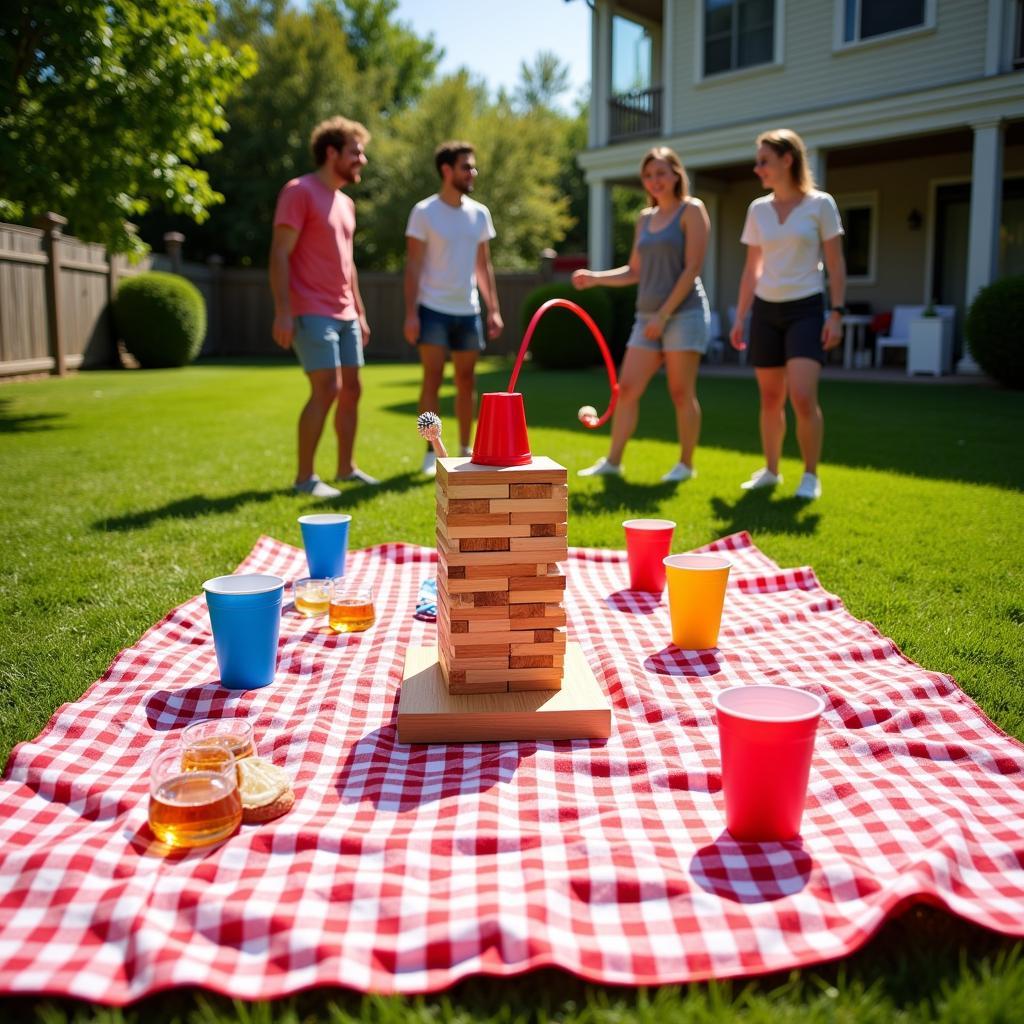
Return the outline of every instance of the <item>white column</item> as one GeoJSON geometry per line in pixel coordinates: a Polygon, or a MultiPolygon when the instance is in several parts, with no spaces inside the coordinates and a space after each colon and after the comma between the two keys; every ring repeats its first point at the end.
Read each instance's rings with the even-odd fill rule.
{"type": "MultiPolygon", "coordinates": [[[[965,294],[968,307],[980,289],[995,280],[998,268],[998,247],[1003,177],[1003,149],[1004,127],[1001,121],[996,120],[973,125],[974,137],[969,225],[967,278],[965,294]]],[[[959,373],[977,373],[981,370],[967,351],[956,367],[959,373]]]]}
{"type": "Polygon", "coordinates": [[[817,189],[825,190],[826,182],[827,155],[825,150],[818,147],[807,147],[807,153],[808,165],[815,182],[817,189]]]}
{"type": "Polygon", "coordinates": [[[596,0],[592,16],[591,81],[591,98],[589,143],[591,148],[598,148],[608,144],[609,128],[609,101],[611,89],[611,72],[612,12],[609,3],[604,0],[596,0]]]}
{"type": "Polygon", "coordinates": [[[674,130],[673,100],[674,92],[674,37],[675,33],[674,24],[675,0],[663,0],[662,9],[662,58],[661,63],[662,111],[662,135],[671,136],[674,130]]]}
{"type": "Polygon", "coordinates": [[[1004,32],[1005,0],[988,0],[987,7],[986,41],[985,50],[985,76],[991,76],[1000,74],[1003,68],[1003,57],[1005,46],[1006,36],[1013,33],[1004,32]]]}
{"type": "Polygon", "coordinates": [[[591,180],[589,184],[588,241],[588,257],[590,269],[601,270],[610,268],[612,257],[612,217],[611,194],[608,184],[602,180],[591,180]]]}

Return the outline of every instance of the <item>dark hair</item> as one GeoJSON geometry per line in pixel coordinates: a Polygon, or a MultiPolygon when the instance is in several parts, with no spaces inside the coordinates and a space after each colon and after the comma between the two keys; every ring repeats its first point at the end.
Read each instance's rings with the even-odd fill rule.
{"type": "Polygon", "coordinates": [[[674,191],[675,197],[681,201],[689,195],[689,180],[679,156],[671,148],[664,146],[656,146],[649,150],[642,159],[640,170],[641,176],[648,163],[654,160],[660,160],[667,163],[676,176],[674,191]]]}
{"type": "Polygon", "coordinates": [[[434,160],[438,174],[443,177],[442,167],[446,165],[453,168],[459,157],[465,154],[475,155],[475,148],[471,143],[464,141],[451,140],[443,143],[435,149],[434,160]]]}
{"type": "Polygon", "coordinates": [[[332,147],[340,152],[351,139],[355,139],[364,145],[368,143],[371,137],[369,132],[363,124],[340,116],[336,116],[321,122],[313,129],[310,139],[311,150],[316,167],[321,167],[327,159],[327,147],[332,147]]]}
{"type": "Polygon", "coordinates": [[[796,132],[784,128],[763,132],[756,139],[757,146],[766,145],[781,157],[788,153],[793,157],[790,170],[793,183],[805,194],[815,188],[815,182],[810,167],[804,142],[796,132]]]}

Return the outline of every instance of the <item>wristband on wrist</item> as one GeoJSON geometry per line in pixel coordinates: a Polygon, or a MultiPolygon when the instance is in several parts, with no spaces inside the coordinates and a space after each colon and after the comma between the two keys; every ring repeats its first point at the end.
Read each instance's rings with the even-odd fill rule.
{"type": "Polygon", "coordinates": [[[846,315],[848,311],[845,305],[832,305],[828,311],[838,313],[841,315],[846,315]]]}

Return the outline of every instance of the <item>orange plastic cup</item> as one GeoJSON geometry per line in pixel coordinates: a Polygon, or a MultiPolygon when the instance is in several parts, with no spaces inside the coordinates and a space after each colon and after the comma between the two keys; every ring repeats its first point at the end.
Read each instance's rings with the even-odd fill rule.
{"type": "Polygon", "coordinates": [[[738,841],[785,841],[798,836],[804,808],[817,726],[826,703],[817,696],[792,687],[768,685],[746,685],[727,688],[715,696],[722,765],[722,783],[726,815],[726,829],[738,841]]]}
{"type": "Polygon", "coordinates": [[[708,554],[679,554],[666,557],[664,563],[668,592],[672,640],[679,648],[697,650],[713,648],[717,646],[726,588],[731,563],[721,556],[708,554]]]}
{"type": "Polygon", "coordinates": [[[662,594],[665,584],[665,572],[664,561],[671,548],[675,522],[661,519],[631,519],[623,522],[630,576],[630,589],[662,594]]]}

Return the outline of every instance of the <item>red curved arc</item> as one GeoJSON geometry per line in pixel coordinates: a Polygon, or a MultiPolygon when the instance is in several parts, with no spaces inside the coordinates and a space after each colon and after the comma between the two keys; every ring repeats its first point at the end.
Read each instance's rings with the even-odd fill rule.
{"type": "Polygon", "coordinates": [[[507,392],[513,392],[523,360],[538,321],[550,308],[563,307],[577,315],[590,330],[603,356],[610,384],[610,398],[608,406],[600,418],[583,423],[590,429],[596,429],[609,420],[617,403],[619,391],[615,367],[606,343],[597,325],[586,311],[577,304],[567,299],[553,298],[542,304],[534,313],[527,327],[509,382],[507,392]]]}

